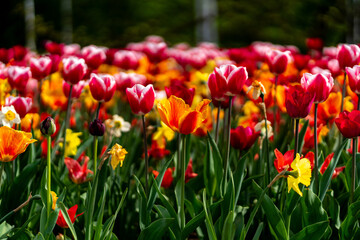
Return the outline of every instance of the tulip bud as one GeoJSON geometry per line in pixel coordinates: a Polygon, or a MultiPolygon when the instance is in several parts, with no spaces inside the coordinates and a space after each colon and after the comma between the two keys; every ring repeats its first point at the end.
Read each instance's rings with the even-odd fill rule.
{"type": "Polygon", "coordinates": [[[162,42],[158,43],[148,42],[146,42],[144,46],[143,52],[147,55],[150,61],[156,63],[156,62],[160,62],[162,60],[166,57],[166,51],[167,47],[166,43],[162,42]]]}
{"type": "Polygon", "coordinates": [[[40,129],[41,133],[45,136],[49,136],[55,133],[56,131],[56,126],[53,118],[49,117],[46,118],[46,119],[42,121],[40,125],[40,129]]]}
{"type": "Polygon", "coordinates": [[[92,73],[90,79],[89,85],[91,93],[94,99],[98,101],[106,101],[104,102],[110,101],[114,94],[116,89],[116,83],[114,77],[108,74],[96,74],[92,73]]]}
{"type": "Polygon", "coordinates": [[[113,76],[115,77],[116,84],[117,90],[124,92],[125,92],[127,88],[131,88],[136,84],[146,85],[147,79],[145,75],[134,73],[129,73],[121,72],[113,76]]]}
{"type": "Polygon", "coordinates": [[[319,73],[315,74],[305,73],[301,79],[301,84],[304,90],[307,91],[312,92],[310,93],[315,94],[315,98],[314,102],[319,103],[325,101],[328,97],[334,85],[334,80],[331,75],[330,73],[324,73],[326,72],[322,73],[319,73]]]}
{"type": "Polygon", "coordinates": [[[155,98],[155,92],[152,84],[150,84],[145,87],[139,84],[135,84],[132,88],[128,88],[126,89],[126,93],[131,109],[134,114],[143,115],[151,111],[152,108],[154,104],[155,98]]]}
{"type": "Polygon", "coordinates": [[[266,54],[266,60],[272,73],[281,74],[286,71],[287,66],[290,61],[291,57],[290,56],[290,52],[288,51],[283,52],[276,50],[269,50],[266,54]]]}
{"type": "Polygon", "coordinates": [[[352,68],[348,67],[346,67],[346,72],[348,76],[349,81],[349,85],[352,91],[356,93],[356,94],[360,94],[360,66],[358,65],[357,65],[352,68]]]}
{"type": "Polygon", "coordinates": [[[105,126],[100,119],[96,119],[90,123],[89,126],[89,131],[91,135],[96,136],[103,136],[105,131],[105,126]]]}
{"type": "Polygon", "coordinates": [[[139,65],[139,61],[142,56],[141,54],[134,51],[120,50],[122,51],[118,51],[114,54],[114,58],[113,63],[114,65],[127,70],[131,69],[133,70],[137,69],[139,65]]]}

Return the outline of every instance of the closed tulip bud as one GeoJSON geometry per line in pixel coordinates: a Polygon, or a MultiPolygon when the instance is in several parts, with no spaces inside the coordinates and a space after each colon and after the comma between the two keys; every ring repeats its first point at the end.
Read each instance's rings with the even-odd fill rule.
{"type": "Polygon", "coordinates": [[[14,106],[15,109],[18,114],[19,114],[20,118],[23,118],[30,110],[32,106],[32,99],[28,97],[16,97],[10,96],[6,98],[5,102],[5,106],[14,106]]]}
{"type": "Polygon", "coordinates": [[[188,88],[180,84],[176,84],[169,87],[165,87],[166,94],[168,98],[172,95],[177,96],[175,97],[182,98],[185,102],[185,103],[191,106],[192,104],[195,92],[195,89],[193,88],[188,89],[188,88]]]}
{"type": "MultiPolygon", "coordinates": [[[[82,80],[83,81],[78,82],[77,84],[73,85],[71,98],[79,98],[82,92],[82,91],[86,84],[86,82],[82,80]]],[[[68,97],[70,92],[70,84],[69,84],[65,81],[63,81],[63,92],[66,97],[68,97]]]]}
{"type": "Polygon", "coordinates": [[[47,118],[41,122],[40,125],[40,129],[41,133],[45,136],[49,136],[55,133],[56,131],[56,126],[53,118],[49,117],[45,117],[47,118]]]}
{"type": "Polygon", "coordinates": [[[312,93],[315,94],[315,98],[313,102],[318,103],[325,101],[328,97],[334,85],[334,81],[330,73],[323,72],[325,73],[319,73],[315,74],[305,73],[301,79],[301,85],[304,90],[312,93]]]}
{"type": "Polygon", "coordinates": [[[290,117],[295,118],[305,118],[309,113],[312,105],[314,101],[315,95],[311,92],[307,92],[303,90],[301,86],[290,86],[286,92],[286,97],[285,102],[286,110],[290,117]]]}
{"type": "Polygon", "coordinates": [[[103,136],[105,131],[105,126],[100,119],[96,119],[90,123],[89,126],[89,131],[91,135],[96,136],[103,136]]]}
{"type": "Polygon", "coordinates": [[[50,58],[46,56],[45,57],[37,58],[31,58],[30,63],[30,67],[32,74],[33,78],[40,80],[46,77],[50,74],[52,67],[52,62],[50,58]]]}
{"type": "Polygon", "coordinates": [[[142,54],[139,53],[134,51],[120,50],[115,53],[114,56],[113,64],[118,67],[127,70],[131,69],[133,70],[137,69],[139,65],[139,61],[142,57],[142,54]]]}
{"type": "Polygon", "coordinates": [[[106,59],[105,49],[103,48],[92,45],[86,47],[84,47],[81,52],[81,53],[84,58],[87,65],[92,69],[97,69],[106,59]]]}
{"type": "Polygon", "coordinates": [[[290,51],[285,51],[285,52],[269,49],[266,53],[266,61],[268,64],[271,72],[277,74],[281,74],[286,71],[287,66],[291,59],[290,51]]]}
{"type": "Polygon", "coordinates": [[[116,84],[115,80],[113,76],[108,74],[96,74],[92,73],[90,79],[89,85],[91,93],[94,99],[98,101],[106,101],[104,102],[110,101],[114,94],[116,89],[116,84]]]}
{"type": "Polygon", "coordinates": [[[10,66],[8,69],[8,81],[11,87],[21,91],[25,90],[26,85],[28,81],[31,77],[32,75],[29,67],[10,66]]]}
{"type": "Polygon", "coordinates": [[[351,112],[349,112],[345,110],[346,111],[341,112],[338,118],[335,119],[335,122],[338,128],[342,135],[346,138],[354,138],[360,136],[360,111],[356,110],[354,110],[351,112]]]}
{"type": "Polygon", "coordinates": [[[63,66],[62,73],[64,80],[72,84],[76,84],[81,80],[82,80],[85,75],[87,71],[87,66],[84,59],[80,59],[76,57],[69,57],[62,60],[63,66]]]}
{"type": "Polygon", "coordinates": [[[145,87],[143,85],[137,84],[132,87],[133,88],[128,88],[126,89],[126,93],[131,109],[134,114],[140,115],[144,115],[149,112],[150,112],[154,104],[155,98],[155,92],[152,84],[150,84],[145,87]]]}
{"type": "Polygon", "coordinates": [[[360,94],[360,66],[358,65],[357,65],[352,68],[348,67],[346,67],[346,72],[348,76],[349,82],[349,83],[351,90],[357,94],[360,94]]]}
{"type": "Polygon", "coordinates": [[[353,66],[358,64],[360,59],[360,49],[357,45],[353,44],[342,44],[337,47],[337,57],[336,57],[339,62],[340,68],[345,71],[345,67],[353,67],[353,66]]]}
{"type": "Polygon", "coordinates": [[[247,150],[251,148],[260,135],[260,132],[256,132],[253,128],[249,127],[238,126],[237,128],[231,130],[230,142],[232,147],[239,150],[247,150]]]}

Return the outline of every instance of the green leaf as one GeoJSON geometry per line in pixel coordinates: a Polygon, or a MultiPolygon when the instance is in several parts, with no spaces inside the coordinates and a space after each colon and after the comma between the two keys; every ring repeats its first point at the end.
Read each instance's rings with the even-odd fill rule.
{"type": "Polygon", "coordinates": [[[307,128],[309,124],[309,120],[306,120],[303,125],[300,131],[299,136],[299,151],[301,154],[302,150],[304,143],[304,138],[307,128]]]}
{"type": "Polygon", "coordinates": [[[216,180],[217,187],[216,188],[216,195],[219,196],[217,197],[222,196],[222,186],[221,181],[223,178],[223,173],[224,175],[223,168],[223,160],[221,156],[220,152],[217,145],[215,141],[212,137],[208,131],[208,138],[212,149],[213,155],[214,166],[215,170],[216,180]]]}
{"type": "Polygon", "coordinates": [[[39,232],[34,239],[35,240],[45,240],[44,236],[40,233],[42,232],[39,232]]]}
{"type": "Polygon", "coordinates": [[[239,198],[242,185],[243,181],[245,177],[245,173],[246,161],[248,153],[245,153],[241,158],[233,177],[234,178],[235,192],[235,204],[237,203],[239,198]]]}
{"type": "Polygon", "coordinates": [[[312,239],[321,239],[326,230],[329,225],[329,222],[327,221],[321,221],[307,226],[304,228],[299,232],[293,236],[292,235],[291,240],[295,240],[312,239]]]}
{"type": "Polygon", "coordinates": [[[349,139],[345,139],[342,144],[337,150],[334,155],[333,159],[330,163],[328,167],[325,172],[320,181],[320,188],[319,197],[322,202],[328,189],[330,185],[331,179],[336,166],[338,162],[342,152],[345,147],[348,143],[349,139]]]}
{"type": "Polygon", "coordinates": [[[339,234],[342,240],[353,239],[354,235],[358,229],[359,227],[358,220],[360,217],[360,201],[356,201],[358,202],[353,203],[349,206],[347,215],[340,228],[340,234],[339,234]]]}
{"type": "MultiPolygon", "coordinates": [[[[149,222],[147,208],[147,198],[143,187],[139,179],[134,175],[134,177],[136,181],[138,195],[140,196],[139,216],[139,220],[140,228],[141,230],[145,229],[149,222]]],[[[155,183],[154,185],[156,185],[155,183]]]]}
{"type": "Polygon", "coordinates": [[[211,214],[208,210],[207,208],[206,193],[206,189],[204,189],[203,194],[203,200],[205,215],[206,220],[205,221],[206,226],[208,234],[209,239],[211,240],[215,240],[217,239],[213,223],[211,214]]]}
{"type": "Polygon", "coordinates": [[[62,212],[63,218],[64,216],[65,221],[69,227],[72,234],[75,240],[77,240],[77,237],[76,232],[74,228],[73,224],[69,216],[66,208],[64,204],[62,203],[64,202],[60,202],[56,204],[60,207],[60,208],[62,212]]]}
{"type": "Polygon", "coordinates": [[[148,239],[161,239],[164,234],[170,225],[174,223],[176,220],[173,218],[162,218],[153,222],[140,233],[139,240],[148,239]]]}
{"type": "Polygon", "coordinates": [[[76,154],[74,158],[74,159],[78,159],[83,152],[88,148],[89,148],[92,143],[94,142],[94,138],[89,137],[88,139],[79,146],[76,154]]]}
{"type": "Polygon", "coordinates": [[[317,196],[317,195],[313,193],[311,189],[305,189],[303,192],[303,196],[300,201],[302,210],[302,216],[303,228],[309,225],[311,225],[318,222],[327,221],[328,217],[326,211],[323,209],[322,204],[320,200],[317,196]]]}
{"type": "Polygon", "coordinates": [[[225,220],[222,232],[222,240],[229,240],[233,239],[234,231],[233,232],[234,216],[234,212],[232,211],[230,211],[225,220]]]}
{"type": "Polygon", "coordinates": [[[207,149],[206,156],[204,159],[204,175],[203,173],[205,186],[207,190],[206,192],[210,195],[208,196],[214,196],[217,185],[216,186],[217,181],[215,173],[213,155],[211,150],[209,138],[207,140],[207,149]]]}
{"type": "Polygon", "coordinates": [[[259,239],[264,226],[263,222],[261,222],[258,226],[258,227],[252,240],[257,240],[259,239]]]}
{"type": "MultiPolygon", "coordinates": [[[[58,220],[59,211],[60,209],[58,208],[56,209],[50,213],[49,218],[48,217],[44,232],[41,233],[45,236],[46,239],[51,233],[52,233],[54,228],[56,224],[57,218],[58,220]]],[[[45,211],[46,213],[46,210],[45,211]]]]}

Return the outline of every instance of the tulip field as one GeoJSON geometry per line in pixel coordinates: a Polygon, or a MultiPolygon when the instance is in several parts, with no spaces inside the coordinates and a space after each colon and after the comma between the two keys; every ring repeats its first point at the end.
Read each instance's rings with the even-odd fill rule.
{"type": "Polygon", "coordinates": [[[268,42],[255,42],[246,47],[225,49],[205,42],[193,47],[183,43],[171,46],[160,36],[149,36],[142,42],[130,43],[123,49],[45,42],[45,52],[33,52],[21,45],[0,49],[0,239],[102,239],[220,239],[279,239],[283,240],[312,239],[360,239],[360,159],[358,138],[360,134],[360,46],[353,44],[339,44],[335,46],[324,46],[323,41],[317,38],[306,39],[307,49],[302,52],[295,46],[276,45],[268,42]]]}

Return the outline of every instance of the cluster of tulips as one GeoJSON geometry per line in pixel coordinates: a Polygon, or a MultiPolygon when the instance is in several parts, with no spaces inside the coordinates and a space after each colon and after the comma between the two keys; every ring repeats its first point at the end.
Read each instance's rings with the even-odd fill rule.
{"type": "Polygon", "coordinates": [[[49,41],[45,45],[46,53],[38,54],[20,46],[0,50],[0,125],[0,239],[185,239],[257,239],[261,238],[288,239],[356,239],[360,237],[359,223],[360,203],[358,138],[360,134],[360,49],[358,45],[340,44],[336,47],[324,47],[321,39],[307,39],[307,53],[302,55],[296,46],[282,46],[258,41],[244,48],[222,49],[211,43],[201,43],[195,48],[183,43],[170,47],[160,36],[149,36],[141,43],[130,43],[123,49],[114,49],[92,45],[81,48],[78,44],[65,45],[49,41]]]}

